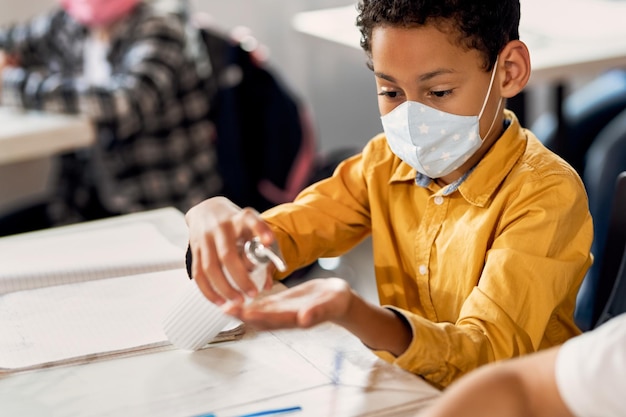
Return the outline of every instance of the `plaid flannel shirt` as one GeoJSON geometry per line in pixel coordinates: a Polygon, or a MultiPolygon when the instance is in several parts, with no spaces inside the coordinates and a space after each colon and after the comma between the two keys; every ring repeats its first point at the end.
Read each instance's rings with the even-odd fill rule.
{"type": "Polygon", "coordinates": [[[84,47],[88,31],[60,9],[0,31],[0,49],[18,57],[21,67],[5,69],[2,74],[2,104],[56,112],[85,114],[93,121],[97,132],[97,143],[88,149],[61,156],[54,212],[59,223],[82,220],[81,212],[87,210],[95,195],[105,210],[115,213],[125,213],[172,205],[184,211],[201,201],[220,192],[222,183],[218,173],[215,149],[215,128],[209,116],[211,94],[209,78],[198,76],[196,63],[186,52],[185,26],[179,17],[169,14],[158,13],[143,3],[126,19],[118,23],[113,31],[107,58],[111,68],[111,76],[105,85],[88,86],[82,78],[84,47]]]}

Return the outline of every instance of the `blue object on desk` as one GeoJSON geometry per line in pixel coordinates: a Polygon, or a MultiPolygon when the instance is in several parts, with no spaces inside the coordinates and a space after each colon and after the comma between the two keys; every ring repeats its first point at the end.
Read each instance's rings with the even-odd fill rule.
{"type": "Polygon", "coordinates": [[[242,415],[237,417],[254,417],[269,416],[290,413],[303,410],[299,405],[294,407],[285,408],[279,409],[274,409],[261,411],[242,415]]]}
{"type": "Polygon", "coordinates": [[[333,372],[332,376],[331,381],[333,385],[339,385],[340,381],[341,368],[342,368],[344,354],[343,351],[337,351],[335,354],[333,372]]]}
{"type": "MultiPolygon", "coordinates": [[[[257,417],[279,415],[300,411],[303,409],[299,406],[295,406],[293,407],[284,408],[278,409],[272,409],[240,415],[236,417],[257,417]]],[[[207,414],[203,414],[194,416],[195,417],[218,417],[212,413],[207,414]]]]}

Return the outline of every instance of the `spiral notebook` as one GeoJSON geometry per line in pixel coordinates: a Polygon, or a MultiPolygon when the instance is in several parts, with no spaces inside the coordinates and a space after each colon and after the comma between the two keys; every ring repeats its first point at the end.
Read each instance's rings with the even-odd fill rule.
{"type": "Polygon", "coordinates": [[[82,232],[78,231],[62,234],[39,232],[28,239],[8,238],[0,239],[0,294],[49,286],[158,271],[184,267],[184,252],[161,234],[155,225],[148,222],[123,224],[82,232]]]}
{"type": "MultiPolygon", "coordinates": [[[[156,350],[173,349],[161,326],[161,320],[187,287],[188,279],[184,269],[173,270],[46,287],[6,294],[0,297],[0,374],[63,365],[83,363],[105,358],[113,358],[156,350]]],[[[215,338],[211,343],[239,339],[243,334],[243,325],[233,319],[232,323],[215,338]]]]}
{"type": "MultiPolygon", "coordinates": [[[[184,264],[184,250],[174,245],[152,223],[140,222],[116,225],[114,221],[110,227],[92,229],[84,232],[55,234],[39,233],[27,239],[0,238],[0,374],[36,369],[58,365],[84,363],[99,359],[125,356],[148,351],[173,348],[162,330],[161,320],[188,286],[189,282],[184,264]]],[[[244,330],[242,323],[234,321],[212,342],[241,338],[244,330]]]]}

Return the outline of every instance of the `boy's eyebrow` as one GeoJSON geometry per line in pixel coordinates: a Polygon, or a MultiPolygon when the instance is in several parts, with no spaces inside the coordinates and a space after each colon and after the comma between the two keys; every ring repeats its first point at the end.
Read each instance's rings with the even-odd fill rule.
{"type": "MultiPolygon", "coordinates": [[[[427,81],[437,76],[445,74],[450,74],[456,72],[450,69],[441,68],[443,69],[439,69],[432,71],[428,72],[419,76],[418,79],[421,82],[427,81]]],[[[375,76],[382,79],[386,80],[390,82],[396,82],[396,80],[391,76],[381,72],[374,72],[375,76]]]]}
{"type": "Polygon", "coordinates": [[[379,72],[374,71],[374,75],[379,78],[383,79],[387,81],[395,83],[396,81],[394,78],[386,74],[379,72]]]}
{"type": "Polygon", "coordinates": [[[445,74],[450,74],[456,72],[450,69],[442,68],[420,75],[418,78],[419,81],[427,81],[437,76],[445,74]]]}

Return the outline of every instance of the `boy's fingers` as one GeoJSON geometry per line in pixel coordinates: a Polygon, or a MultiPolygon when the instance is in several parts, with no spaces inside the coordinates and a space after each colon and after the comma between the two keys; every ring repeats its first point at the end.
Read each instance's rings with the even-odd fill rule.
{"type": "Polygon", "coordinates": [[[259,212],[250,207],[246,207],[238,213],[239,221],[243,229],[239,231],[239,235],[243,238],[247,240],[253,237],[259,237],[264,245],[269,245],[273,242],[274,238],[273,234],[270,228],[263,220],[260,216],[259,212]]]}
{"type": "Polygon", "coordinates": [[[258,293],[257,289],[255,285],[249,277],[249,271],[242,253],[243,249],[239,243],[241,236],[239,236],[233,224],[226,224],[221,227],[221,232],[215,236],[215,241],[216,249],[223,274],[227,278],[223,281],[215,281],[219,291],[228,299],[242,303],[243,299],[241,292],[253,297],[258,293]]]}
{"type": "Polygon", "coordinates": [[[197,280],[198,286],[208,299],[218,305],[222,304],[227,300],[231,300],[237,302],[242,302],[243,298],[240,293],[231,286],[227,279],[221,266],[223,261],[219,258],[213,239],[206,242],[207,248],[206,254],[207,258],[207,263],[203,265],[202,272],[202,279],[197,280]]]}

